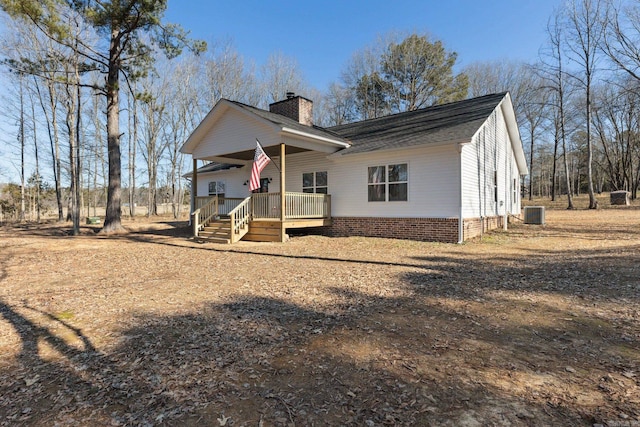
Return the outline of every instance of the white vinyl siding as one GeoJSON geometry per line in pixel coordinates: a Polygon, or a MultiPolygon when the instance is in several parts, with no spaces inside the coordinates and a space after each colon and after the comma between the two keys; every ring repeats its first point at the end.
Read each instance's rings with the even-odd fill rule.
{"type": "Polygon", "coordinates": [[[294,154],[287,157],[287,191],[303,192],[301,175],[312,170],[326,170],[329,178],[328,191],[332,198],[332,216],[377,217],[457,218],[459,211],[459,201],[458,150],[454,145],[424,147],[375,153],[330,157],[325,154],[315,152],[294,154]],[[368,201],[367,184],[367,171],[371,165],[407,164],[408,172],[408,201],[400,203],[372,203],[368,201]]]}
{"type": "Polygon", "coordinates": [[[502,216],[506,214],[518,214],[520,210],[519,193],[517,189],[514,197],[513,185],[515,180],[519,188],[520,178],[510,138],[505,123],[501,108],[497,108],[475,135],[471,143],[464,146],[462,151],[463,201],[463,217],[468,218],[479,217],[502,216]]]}
{"type": "Polygon", "coordinates": [[[266,147],[267,146],[279,144],[278,134],[272,130],[272,128],[257,119],[248,118],[247,115],[238,111],[233,108],[229,108],[229,110],[217,121],[213,127],[203,138],[193,152],[194,157],[200,159],[215,156],[220,156],[230,153],[251,150],[255,150],[256,146],[256,136],[260,139],[261,144],[266,147]]]}

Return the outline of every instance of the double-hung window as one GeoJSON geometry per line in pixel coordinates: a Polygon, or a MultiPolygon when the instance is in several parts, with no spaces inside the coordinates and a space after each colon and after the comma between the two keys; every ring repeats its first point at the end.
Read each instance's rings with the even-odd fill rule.
{"type": "Polygon", "coordinates": [[[210,181],[208,184],[208,192],[209,196],[217,196],[220,198],[224,198],[225,196],[225,185],[224,181],[210,181]]]}
{"type": "Polygon", "coordinates": [[[317,193],[328,194],[328,176],[327,171],[322,171],[316,172],[303,173],[303,182],[302,191],[305,193],[317,193]]]}
{"type": "Polygon", "coordinates": [[[393,164],[368,167],[368,202],[389,201],[408,201],[408,165],[405,163],[401,164],[393,164]]]}

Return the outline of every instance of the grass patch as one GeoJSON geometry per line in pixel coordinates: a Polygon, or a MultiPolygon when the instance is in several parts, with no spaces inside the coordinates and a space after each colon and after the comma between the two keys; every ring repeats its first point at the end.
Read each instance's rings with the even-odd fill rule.
{"type": "Polygon", "coordinates": [[[55,314],[55,318],[62,321],[69,320],[73,318],[75,316],[73,312],[69,310],[66,310],[55,314]]]}

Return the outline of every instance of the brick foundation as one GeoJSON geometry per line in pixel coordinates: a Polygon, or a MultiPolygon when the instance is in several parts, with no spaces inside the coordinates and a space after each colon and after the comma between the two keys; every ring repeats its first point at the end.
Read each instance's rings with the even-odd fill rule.
{"type": "Polygon", "coordinates": [[[466,240],[480,236],[485,232],[503,227],[504,221],[504,216],[492,216],[494,217],[476,218],[467,218],[463,220],[463,226],[464,240],[466,240]]]}
{"type": "Polygon", "coordinates": [[[333,237],[359,236],[370,237],[391,238],[422,241],[430,241],[452,243],[458,243],[458,218],[389,218],[359,217],[332,217],[332,226],[322,227],[321,233],[333,237]]]}

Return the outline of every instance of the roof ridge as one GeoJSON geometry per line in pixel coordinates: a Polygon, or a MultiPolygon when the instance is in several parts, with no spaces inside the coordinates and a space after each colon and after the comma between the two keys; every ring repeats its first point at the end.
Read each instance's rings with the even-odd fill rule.
{"type": "Polygon", "coordinates": [[[448,103],[434,105],[414,110],[400,112],[378,117],[332,126],[324,129],[330,131],[331,129],[349,126],[363,123],[392,118],[397,118],[405,115],[409,115],[447,107],[449,107],[455,104],[459,104],[472,101],[476,102],[483,98],[497,97],[503,98],[509,92],[507,91],[483,95],[482,96],[467,98],[463,100],[447,102],[448,103]]]}

